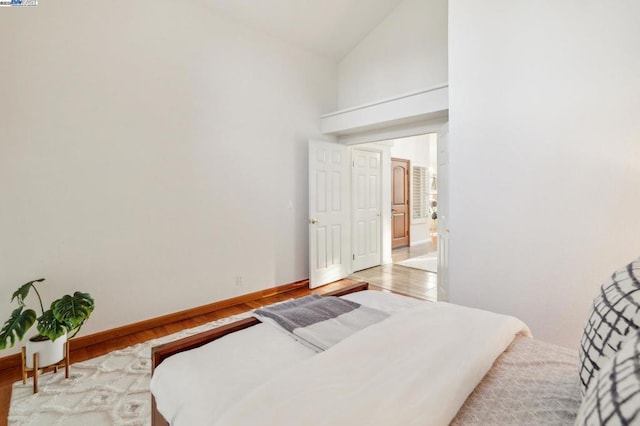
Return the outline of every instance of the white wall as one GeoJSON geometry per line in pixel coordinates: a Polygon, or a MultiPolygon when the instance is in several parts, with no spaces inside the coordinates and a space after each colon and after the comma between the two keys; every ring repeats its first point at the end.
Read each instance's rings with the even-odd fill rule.
{"type": "Polygon", "coordinates": [[[637,23],[640,5],[636,0],[604,2],[556,1],[551,6],[534,1],[486,0],[451,0],[449,5],[450,159],[450,301],[516,315],[529,323],[536,337],[576,348],[592,297],[614,269],[640,255],[640,119],[640,27],[637,23]]]}
{"type": "MultiPolygon", "coordinates": [[[[430,134],[427,135],[421,135],[392,140],[393,144],[390,149],[391,157],[406,159],[410,160],[411,167],[418,166],[436,169],[431,156],[431,145],[438,135],[430,134]]],[[[412,217],[410,223],[410,245],[415,245],[429,241],[429,235],[432,222],[430,218],[422,219],[414,219],[412,217]]],[[[410,172],[410,188],[413,188],[414,183],[412,169],[410,172]]]]}
{"type": "Polygon", "coordinates": [[[339,108],[343,109],[427,88],[447,82],[447,0],[404,0],[361,42],[339,62],[339,108]]]}
{"type": "Polygon", "coordinates": [[[84,330],[86,334],[308,277],[307,210],[307,139],[320,137],[318,116],[337,107],[337,65],[223,18],[198,3],[161,0],[93,2],[67,0],[63,2],[42,2],[37,8],[5,9],[0,15],[2,74],[0,81],[0,296],[0,318],[3,322],[13,307],[8,303],[13,290],[26,281],[43,276],[48,279],[41,291],[47,300],[80,288],[96,297],[96,311],[84,330]],[[242,275],[244,285],[236,287],[236,275],[242,275]]]}

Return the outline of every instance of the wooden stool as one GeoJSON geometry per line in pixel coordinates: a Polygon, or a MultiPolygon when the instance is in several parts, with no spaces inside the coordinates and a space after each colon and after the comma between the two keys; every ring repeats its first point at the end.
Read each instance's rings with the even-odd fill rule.
{"type": "Polygon", "coordinates": [[[28,379],[29,373],[33,373],[33,381],[34,393],[38,392],[38,375],[53,370],[56,374],[59,368],[65,367],[65,378],[69,378],[69,343],[68,341],[64,343],[64,351],[65,355],[63,359],[57,363],[47,366],[39,367],[38,362],[38,354],[37,352],[33,354],[33,368],[28,368],[26,365],[26,348],[22,346],[22,376],[23,384],[26,384],[28,379]]]}

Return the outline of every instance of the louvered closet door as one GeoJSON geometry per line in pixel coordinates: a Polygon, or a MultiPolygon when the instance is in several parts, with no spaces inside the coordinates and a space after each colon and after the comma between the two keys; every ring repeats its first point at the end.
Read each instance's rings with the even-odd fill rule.
{"type": "Polygon", "coordinates": [[[381,153],[366,150],[352,149],[352,206],[354,218],[352,228],[353,270],[357,271],[382,264],[381,262],[381,153]]]}
{"type": "Polygon", "coordinates": [[[310,286],[311,288],[344,278],[348,275],[350,266],[349,215],[349,161],[347,157],[347,147],[336,143],[330,143],[319,141],[310,141],[309,146],[309,242],[310,286]]]}
{"type": "Polygon", "coordinates": [[[429,212],[429,208],[428,204],[429,200],[428,179],[428,170],[426,167],[413,165],[412,170],[412,175],[411,200],[412,204],[411,209],[411,220],[426,220],[429,212]]]}

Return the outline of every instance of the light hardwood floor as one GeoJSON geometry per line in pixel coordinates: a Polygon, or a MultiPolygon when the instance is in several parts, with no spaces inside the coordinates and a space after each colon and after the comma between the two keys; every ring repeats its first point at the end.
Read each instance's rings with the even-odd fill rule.
{"type": "MultiPolygon", "coordinates": [[[[78,362],[106,354],[108,352],[160,337],[222,318],[251,310],[266,305],[293,298],[301,297],[313,293],[321,293],[331,291],[358,281],[369,281],[371,289],[394,292],[422,299],[435,301],[437,296],[437,274],[392,264],[388,264],[361,271],[343,280],[312,290],[305,288],[299,288],[276,295],[257,299],[213,312],[144,331],[88,347],[73,351],[70,356],[73,362],[78,362]]],[[[0,426],[7,425],[7,418],[10,404],[12,383],[20,379],[20,369],[8,369],[0,371],[0,426]]],[[[423,245],[412,248],[408,247],[394,250],[393,254],[394,262],[432,251],[429,245],[423,245]]]]}
{"type": "MultiPolygon", "coordinates": [[[[436,301],[438,294],[436,273],[421,270],[393,264],[386,264],[356,272],[348,277],[358,281],[364,281],[369,282],[371,286],[384,290],[390,291],[414,297],[425,300],[436,301]]],[[[423,255],[435,251],[435,247],[431,244],[424,244],[412,247],[406,247],[395,249],[392,253],[392,257],[394,262],[405,260],[409,258],[423,255]]]]}

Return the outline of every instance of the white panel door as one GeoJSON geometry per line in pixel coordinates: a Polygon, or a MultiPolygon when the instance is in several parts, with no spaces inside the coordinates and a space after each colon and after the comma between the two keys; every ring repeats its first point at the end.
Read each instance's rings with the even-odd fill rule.
{"type": "Polygon", "coordinates": [[[319,141],[309,141],[309,246],[310,268],[310,287],[312,288],[347,277],[350,268],[349,213],[349,165],[347,147],[339,144],[319,141]]]}
{"type": "Polygon", "coordinates": [[[353,272],[379,265],[381,265],[381,153],[358,149],[352,149],[352,209],[353,213],[352,234],[352,246],[353,250],[352,259],[353,272]]]}
{"type": "Polygon", "coordinates": [[[448,256],[449,250],[449,205],[448,140],[448,122],[438,131],[437,146],[437,166],[438,204],[437,208],[438,256],[438,301],[447,301],[449,292],[449,260],[448,256]]]}

